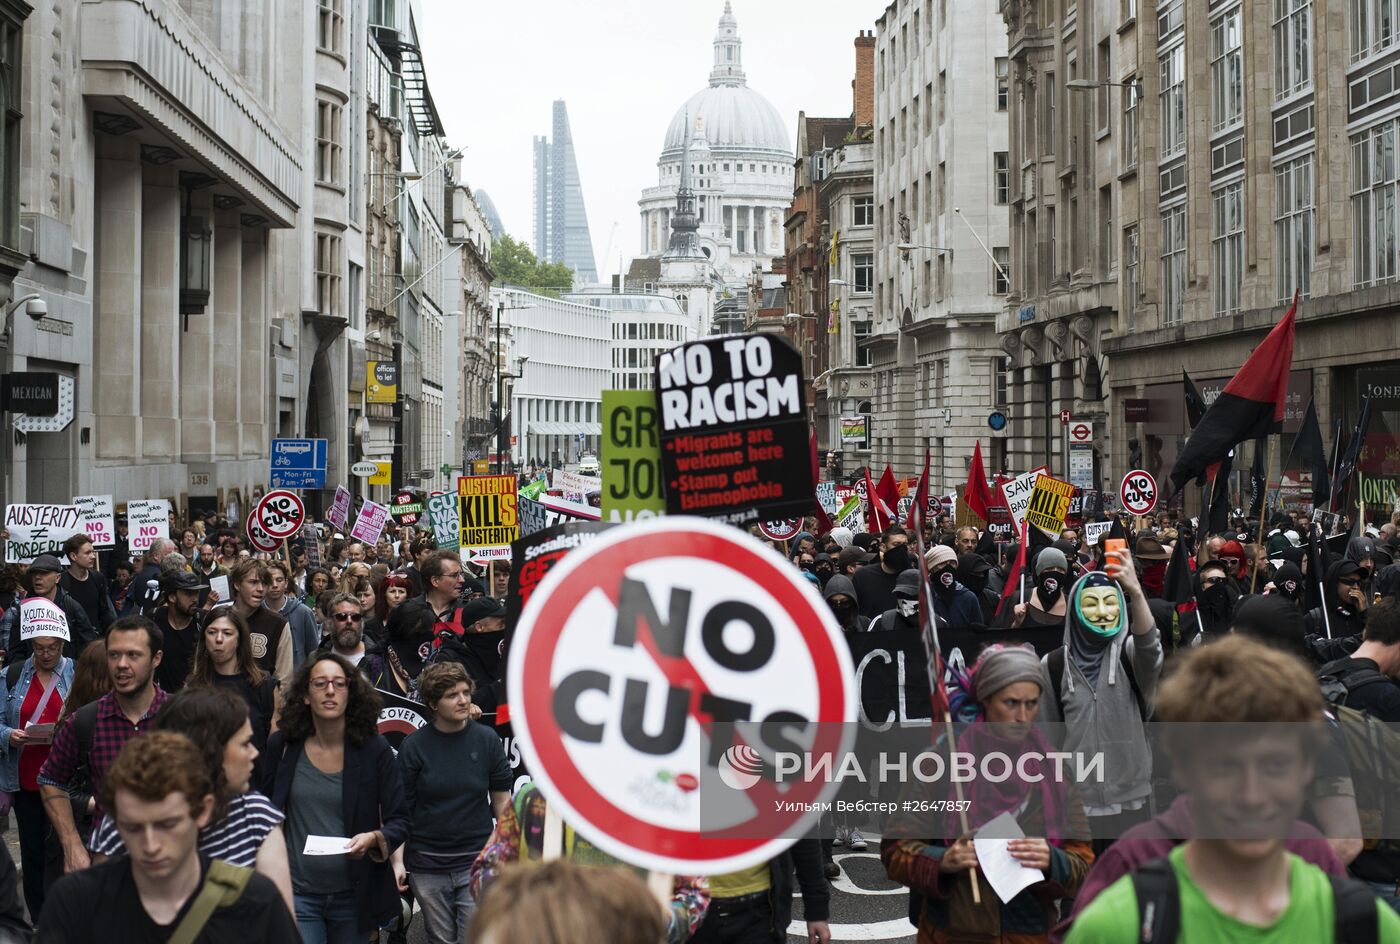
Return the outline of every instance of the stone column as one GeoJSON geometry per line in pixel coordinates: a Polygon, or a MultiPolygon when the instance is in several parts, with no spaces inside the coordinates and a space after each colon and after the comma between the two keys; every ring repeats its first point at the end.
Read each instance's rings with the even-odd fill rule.
{"type": "Polygon", "coordinates": [[[98,134],[95,168],[95,245],[96,307],[94,311],[93,342],[94,409],[97,460],[127,460],[141,453],[136,419],[140,415],[138,376],[141,348],[140,314],[141,306],[142,169],[137,141],[98,134]]]}
{"type": "Polygon", "coordinates": [[[754,244],[754,215],[752,206],[747,206],[744,208],[745,222],[745,229],[744,252],[751,254],[757,250],[754,244]]]}
{"type": "Polygon", "coordinates": [[[269,395],[267,372],[270,355],[267,349],[267,233],[264,229],[251,227],[243,231],[242,248],[242,290],[240,300],[240,314],[241,322],[238,369],[240,378],[238,394],[240,431],[239,457],[261,455],[269,447],[265,433],[269,395]]]}
{"type": "Polygon", "coordinates": [[[239,210],[219,211],[215,218],[213,293],[210,310],[212,364],[208,385],[212,388],[213,448],[219,457],[234,458],[239,452],[239,407],[242,293],[243,289],[243,237],[239,221],[239,210]]]}
{"type": "Polygon", "coordinates": [[[146,166],[144,172],[140,294],[141,300],[140,336],[140,450],[137,454],[149,460],[175,461],[179,453],[179,379],[180,321],[178,310],[180,275],[180,211],[181,197],[176,170],[146,166]]]}

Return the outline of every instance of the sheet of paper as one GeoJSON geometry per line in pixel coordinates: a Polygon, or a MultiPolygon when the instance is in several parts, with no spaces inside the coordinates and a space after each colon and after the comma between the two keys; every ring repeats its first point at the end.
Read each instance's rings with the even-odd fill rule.
{"type": "Polygon", "coordinates": [[[229,602],[230,596],[229,579],[227,575],[219,575],[210,578],[209,582],[211,592],[217,593],[217,601],[222,603],[229,602]]]}
{"type": "Polygon", "coordinates": [[[1010,854],[1008,844],[1011,839],[1024,838],[1024,834],[1013,816],[1008,811],[993,819],[978,830],[973,840],[980,870],[1003,903],[1009,902],[1023,890],[1034,884],[1045,880],[1045,875],[1039,870],[1025,866],[1010,854]]]}
{"type": "Polygon", "coordinates": [[[55,727],[54,723],[39,724],[30,723],[23,729],[26,736],[26,743],[38,745],[51,744],[55,727]]]}
{"type": "Polygon", "coordinates": [[[308,835],[303,850],[303,855],[316,856],[345,855],[351,840],[347,837],[337,837],[314,835],[308,835]]]}

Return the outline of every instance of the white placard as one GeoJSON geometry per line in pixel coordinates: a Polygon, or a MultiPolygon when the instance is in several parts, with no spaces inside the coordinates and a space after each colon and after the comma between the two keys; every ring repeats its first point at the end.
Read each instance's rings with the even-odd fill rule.
{"type": "Polygon", "coordinates": [[[80,511],[82,516],[78,528],[79,532],[87,534],[96,548],[115,547],[114,512],[113,495],[94,495],[73,497],[73,503],[80,511]]]}
{"type": "Polygon", "coordinates": [[[129,549],[133,555],[148,552],[155,541],[169,537],[169,522],[170,506],[168,501],[163,499],[132,501],[128,503],[128,528],[129,549]]]}
{"type": "Polygon", "coordinates": [[[1083,525],[1086,544],[1095,545],[1099,543],[1100,539],[1110,531],[1112,527],[1112,521],[1108,522],[1087,522],[1083,525]]]}
{"type": "Polygon", "coordinates": [[[63,544],[77,532],[82,515],[74,505],[15,504],[6,506],[5,525],[8,535],[5,547],[5,559],[7,563],[30,563],[41,554],[62,555],[63,544]]]}
{"type": "Polygon", "coordinates": [[[65,642],[71,640],[67,618],[63,609],[54,602],[44,597],[33,597],[22,600],[20,607],[20,637],[23,642],[38,636],[62,638],[65,642]]]}

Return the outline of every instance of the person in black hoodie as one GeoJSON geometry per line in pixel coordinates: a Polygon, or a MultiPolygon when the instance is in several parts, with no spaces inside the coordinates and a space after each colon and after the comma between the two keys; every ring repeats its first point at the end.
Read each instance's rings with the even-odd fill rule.
{"type": "Polygon", "coordinates": [[[837,573],[829,579],[823,591],[824,598],[841,626],[843,633],[848,635],[862,631],[865,627],[865,621],[860,617],[858,595],[850,578],[837,573]]]}
{"type": "Polygon", "coordinates": [[[1323,583],[1325,598],[1323,605],[1316,607],[1307,614],[1307,627],[1309,633],[1326,635],[1335,638],[1343,636],[1359,636],[1364,630],[1367,605],[1360,565],[1352,559],[1343,558],[1333,561],[1327,568],[1323,583]],[[1323,606],[1326,606],[1326,619],[1323,614],[1323,606]]]}
{"type": "Polygon", "coordinates": [[[1196,645],[1214,640],[1229,632],[1235,609],[1241,594],[1238,586],[1228,574],[1225,565],[1218,560],[1203,563],[1193,580],[1196,605],[1194,612],[1184,614],[1180,620],[1183,645],[1196,645]]]}
{"type": "Polygon", "coordinates": [[[1272,583],[1273,587],[1270,595],[1284,600],[1301,614],[1306,591],[1306,584],[1300,567],[1291,561],[1285,560],[1275,571],[1272,583]]]}
{"type": "Polygon", "coordinates": [[[992,623],[1000,597],[989,585],[990,574],[994,567],[982,556],[976,552],[963,554],[958,557],[956,573],[957,581],[974,594],[977,598],[983,615],[982,622],[984,626],[992,623]]]}

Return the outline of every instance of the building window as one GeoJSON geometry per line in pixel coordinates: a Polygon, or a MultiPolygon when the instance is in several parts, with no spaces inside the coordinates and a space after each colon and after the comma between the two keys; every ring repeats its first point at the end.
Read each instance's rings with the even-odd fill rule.
{"type": "Polygon", "coordinates": [[[343,7],[343,0],[319,0],[318,39],[318,49],[338,55],[342,54],[344,48],[343,35],[344,26],[343,7]]]}
{"type": "Polygon", "coordinates": [[[992,268],[992,295],[1007,295],[1011,292],[1010,277],[1010,252],[1009,247],[992,247],[992,257],[995,263],[992,268]]]}
{"type": "Polygon", "coordinates": [[[1392,121],[1361,133],[1352,141],[1352,212],[1354,231],[1355,285],[1361,287],[1393,281],[1396,277],[1396,123],[1392,121]]]}
{"type": "Polygon", "coordinates": [[[1047,208],[1046,218],[1048,234],[1048,250],[1046,280],[1046,284],[1054,283],[1058,278],[1057,225],[1057,207],[1051,206],[1047,208]]]}
{"type": "MultiPolygon", "coordinates": [[[[19,217],[19,180],[22,91],[20,77],[22,73],[22,23],[0,15],[0,105],[3,109],[3,127],[0,131],[0,244],[17,250],[20,246],[19,217]]],[[[0,10],[12,10],[13,6],[3,6],[0,10]]]]}
{"type": "Polygon", "coordinates": [[[855,293],[862,294],[869,294],[872,290],[874,279],[874,258],[873,253],[863,252],[865,253],[851,253],[851,258],[853,273],[853,281],[852,288],[855,293]]]}
{"type": "Polygon", "coordinates": [[[1305,298],[1310,294],[1310,274],[1313,262],[1314,171],[1312,154],[1277,167],[1275,174],[1276,184],[1276,210],[1275,225],[1278,274],[1276,297],[1280,300],[1290,300],[1297,289],[1305,298]]]}
{"type": "Polygon", "coordinates": [[[1161,156],[1165,158],[1184,152],[1186,133],[1185,110],[1185,55],[1183,42],[1160,55],[1159,62],[1161,85],[1159,94],[1160,114],[1161,156]]]}
{"type": "MultiPolygon", "coordinates": [[[[1112,95],[1112,85],[1103,84],[1096,91],[1096,102],[1097,124],[1100,133],[1106,133],[1110,130],[1112,95]]],[[[1104,39],[1097,45],[1096,60],[1096,79],[1102,83],[1113,82],[1111,71],[1111,48],[1109,39],[1104,39]]]]}
{"type": "Polygon", "coordinates": [[[1241,9],[1237,7],[1214,19],[1211,24],[1212,130],[1218,132],[1242,123],[1244,89],[1241,32],[1241,9]]]}
{"type": "Polygon", "coordinates": [[[1042,99],[1043,105],[1041,134],[1042,146],[1041,154],[1053,154],[1055,150],[1057,112],[1056,111],[1056,75],[1052,72],[1047,72],[1044,76],[1043,95],[1042,99]]]}
{"type": "Polygon", "coordinates": [[[1233,314],[1240,309],[1240,288],[1243,272],[1243,184],[1236,183],[1217,189],[1213,194],[1213,226],[1212,233],[1214,300],[1214,310],[1217,315],[1233,314]]]}
{"type": "Polygon", "coordinates": [[[1125,309],[1130,317],[1135,312],[1141,293],[1139,254],[1139,232],[1137,224],[1125,228],[1123,235],[1124,248],[1123,253],[1126,291],[1125,309]]]}
{"type": "Polygon", "coordinates": [[[1184,309],[1184,298],[1186,283],[1186,215],[1184,205],[1162,211],[1162,248],[1161,255],[1163,323],[1167,325],[1177,324],[1182,320],[1184,309]]]}
{"type": "Polygon", "coordinates": [[[998,57],[995,64],[996,70],[996,111],[1006,111],[1009,103],[1009,92],[1008,59],[1004,57],[998,57]]]}
{"type": "Polygon", "coordinates": [[[1009,201],[1010,179],[1010,165],[1008,152],[994,152],[994,202],[999,205],[1006,205],[1009,201]]]}
{"type": "Polygon", "coordinates": [[[1311,84],[1311,0],[1273,0],[1275,63],[1275,98],[1280,99],[1304,90],[1311,84]]]}
{"type": "Polygon", "coordinates": [[[1123,112],[1122,141],[1122,164],[1125,169],[1137,167],[1138,135],[1138,119],[1140,90],[1137,75],[1124,80],[1128,87],[1122,88],[1123,112]]]}
{"type": "Polygon", "coordinates": [[[340,164],[342,146],[341,123],[341,107],[333,103],[317,101],[317,130],[316,179],[318,183],[331,184],[339,184],[341,179],[340,164]]]}
{"type": "Polygon", "coordinates": [[[340,301],[341,263],[341,241],[339,237],[326,234],[316,234],[316,245],[315,270],[317,308],[320,314],[341,318],[340,301]]]}
{"type": "Polygon", "coordinates": [[[938,119],[940,126],[946,119],[947,79],[946,71],[940,71],[938,78],[938,119]]]}
{"type": "Polygon", "coordinates": [[[1099,264],[1101,272],[1106,276],[1112,271],[1115,261],[1116,236],[1117,232],[1114,222],[1113,207],[1113,195],[1111,185],[1099,188],[1098,201],[1098,225],[1100,252],[1099,264]]]}
{"type": "MultiPolygon", "coordinates": [[[[997,408],[1006,408],[1009,403],[1008,385],[1012,370],[1009,357],[991,358],[992,386],[992,405],[997,408]]],[[[991,471],[998,471],[998,467],[994,465],[991,471]]]]}
{"type": "Polygon", "coordinates": [[[1184,25],[1184,0],[1165,0],[1159,2],[1157,10],[1158,22],[1158,42],[1165,40],[1182,29],[1184,25]]]}
{"type": "Polygon", "coordinates": [[[1351,0],[1351,14],[1352,60],[1356,61],[1394,45],[1400,32],[1400,0],[1351,0]]]}
{"type": "Polygon", "coordinates": [[[852,217],[851,226],[873,226],[874,201],[872,196],[856,196],[852,202],[852,217]]]}

